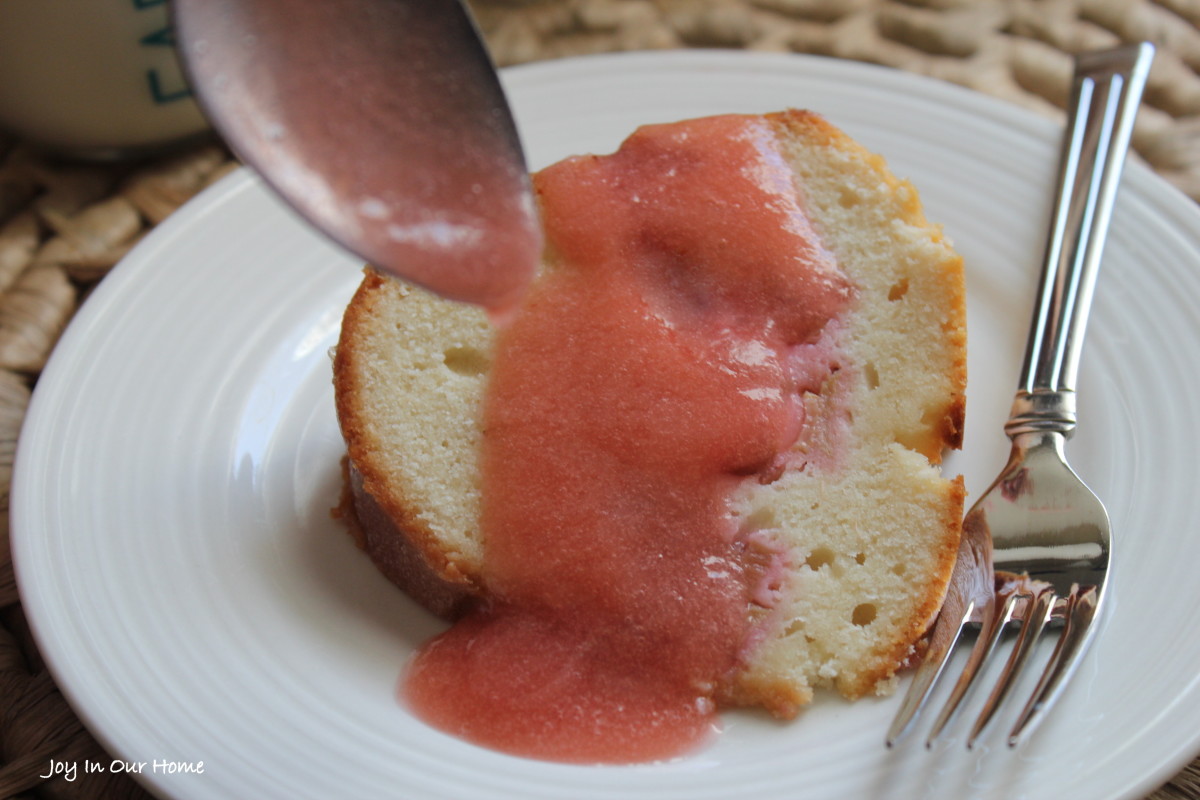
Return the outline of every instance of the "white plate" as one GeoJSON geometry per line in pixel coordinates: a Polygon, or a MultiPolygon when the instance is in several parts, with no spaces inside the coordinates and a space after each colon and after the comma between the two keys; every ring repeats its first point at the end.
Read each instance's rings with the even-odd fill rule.
{"type": "MultiPolygon", "coordinates": [[[[1116,559],[1105,630],[1056,713],[1028,746],[1012,753],[997,745],[1001,731],[967,754],[960,731],[930,754],[913,741],[889,753],[881,742],[897,698],[849,703],[825,697],[793,724],[776,724],[755,713],[727,713],[725,732],[710,750],[666,765],[595,768],[539,763],[482,750],[427,728],[404,712],[393,699],[398,671],[412,648],[440,627],[380,577],[328,514],[339,493],[340,440],[334,420],[327,351],[335,341],[341,311],[359,278],[357,262],[306,230],[245,172],[226,179],[157,228],[98,289],[65,334],[39,384],[21,442],[13,495],[14,542],[24,603],[56,678],[89,726],[122,760],[145,763],[142,776],[155,791],[170,797],[716,798],[754,796],[822,798],[1137,798],[1167,779],[1200,749],[1199,537],[1200,495],[1195,486],[1200,220],[1196,208],[1145,169],[1132,166],[1121,194],[1082,366],[1081,429],[1071,448],[1074,463],[1107,501],[1116,534],[1116,559]],[[156,772],[154,761],[203,763],[201,775],[156,772]]],[[[1015,384],[1041,247],[1058,140],[1056,126],[1007,105],[950,86],[864,65],[803,57],[681,51],[572,60],[512,69],[505,77],[534,168],[574,152],[610,150],[638,124],[712,113],[806,107],[823,112],[919,185],[930,217],[943,223],[967,259],[970,300],[970,404],[966,453],[949,461],[978,493],[998,470],[1007,450],[1000,428],[1015,384]]]]}

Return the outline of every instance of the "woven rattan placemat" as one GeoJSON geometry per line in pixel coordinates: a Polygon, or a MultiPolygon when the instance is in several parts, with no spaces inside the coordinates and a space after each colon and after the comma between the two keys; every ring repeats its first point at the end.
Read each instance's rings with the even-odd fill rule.
{"type": "MultiPolygon", "coordinates": [[[[813,53],[872,62],[940,78],[1010,100],[1040,113],[1061,116],[1070,72],[1070,52],[1149,38],[1160,47],[1134,137],[1134,150],[1149,166],[1196,201],[1200,193],[1200,0],[721,0],[472,0],[472,6],[499,65],[606,51],[687,47],[712,47],[813,53]]],[[[88,165],[57,162],[0,135],[0,504],[0,798],[131,798],[147,796],[129,777],[110,773],[42,780],[52,758],[71,763],[111,760],[69,709],[38,654],[22,612],[8,552],[8,487],[18,432],[34,384],[59,335],[84,297],[132,245],[193,195],[238,165],[221,145],[212,142],[150,162],[88,165]]],[[[1200,800],[1200,759],[1152,796],[1153,800],[1200,800]]]]}

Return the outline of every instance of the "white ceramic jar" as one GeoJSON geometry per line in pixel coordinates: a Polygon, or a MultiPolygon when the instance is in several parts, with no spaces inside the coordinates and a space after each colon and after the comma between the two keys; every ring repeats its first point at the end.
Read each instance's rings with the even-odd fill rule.
{"type": "Polygon", "coordinates": [[[31,142],[56,151],[83,156],[102,157],[155,150],[197,135],[208,127],[192,97],[178,63],[166,0],[0,0],[0,126],[31,142]]]}

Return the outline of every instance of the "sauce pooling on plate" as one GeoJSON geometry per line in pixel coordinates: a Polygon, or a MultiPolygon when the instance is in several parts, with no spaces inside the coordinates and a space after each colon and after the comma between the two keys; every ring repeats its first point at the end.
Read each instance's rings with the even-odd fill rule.
{"type": "Polygon", "coordinates": [[[848,304],[852,289],[814,233],[769,123],[758,117],[726,116],[639,129],[613,156],[569,158],[535,176],[547,240],[549,267],[499,338],[485,402],[482,474],[486,580],[492,601],[422,648],[406,673],[403,694],[417,714],[434,726],[481,745],[524,756],[571,762],[625,763],[677,757],[704,742],[716,727],[716,700],[752,637],[749,609],[777,573],[740,531],[729,506],[740,481],[776,478],[804,423],[803,392],[816,391],[829,374],[828,352],[812,346],[848,304]]]}

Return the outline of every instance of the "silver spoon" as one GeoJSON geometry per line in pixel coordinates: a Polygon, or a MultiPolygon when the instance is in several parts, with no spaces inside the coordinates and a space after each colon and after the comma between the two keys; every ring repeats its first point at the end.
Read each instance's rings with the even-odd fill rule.
{"type": "Polygon", "coordinates": [[[541,236],[520,141],[495,69],[471,19],[457,0],[172,0],[181,59],[202,107],[231,148],[306,219],[346,248],[378,268],[454,299],[477,303],[499,313],[512,308],[531,277],[540,254],[541,236]]]}

